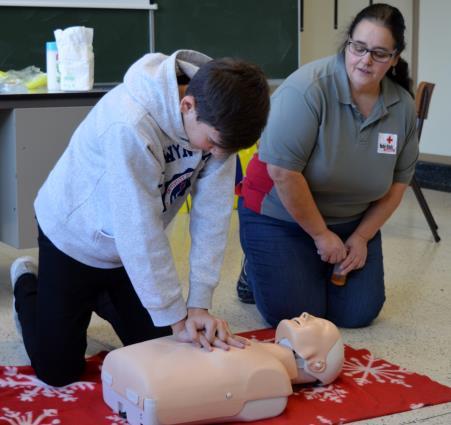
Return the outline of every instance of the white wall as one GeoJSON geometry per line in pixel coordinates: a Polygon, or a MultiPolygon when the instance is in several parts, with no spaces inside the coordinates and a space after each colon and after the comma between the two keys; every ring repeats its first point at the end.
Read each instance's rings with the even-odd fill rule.
{"type": "MultiPolygon", "coordinates": [[[[451,135],[449,129],[451,125],[451,0],[418,0],[419,7],[418,14],[418,32],[413,34],[413,15],[414,9],[412,0],[388,0],[387,2],[399,8],[405,17],[407,29],[406,34],[407,48],[403,55],[412,69],[416,66],[416,82],[429,81],[437,84],[431,102],[428,118],[424,124],[420,149],[421,154],[445,157],[436,159],[440,162],[451,162],[451,135]],[[413,35],[417,36],[418,42],[418,51],[412,52],[413,35]]],[[[301,35],[301,64],[335,53],[343,39],[343,31],[349,25],[351,17],[368,4],[366,0],[339,0],[338,22],[339,26],[338,30],[333,30],[333,2],[329,0],[304,0],[304,31],[301,35]]]]}
{"type": "Polygon", "coordinates": [[[420,153],[436,155],[451,156],[451,137],[450,133],[451,121],[451,0],[420,0],[419,7],[419,36],[418,67],[418,81],[428,81],[436,84],[430,106],[428,118],[424,124],[420,147],[420,153]]]}
{"type": "Polygon", "coordinates": [[[345,37],[345,32],[350,23],[352,18],[362,9],[368,5],[368,0],[340,0],[338,3],[338,28],[334,30],[334,2],[330,0],[304,0],[304,30],[301,34],[301,65],[323,57],[335,54],[338,50],[345,37]]]}
{"type": "Polygon", "coordinates": [[[333,3],[329,0],[304,0],[304,30],[301,34],[300,41],[300,61],[301,65],[323,57],[328,56],[336,52],[338,45],[333,28],[333,3]]]}
{"type": "MultiPolygon", "coordinates": [[[[345,38],[345,33],[352,20],[358,12],[369,4],[368,0],[340,0],[338,3],[338,28],[334,30],[334,2],[330,0],[304,0],[304,32],[301,33],[301,51],[300,56],[302,64],[336,53],[345,38]]],[[[407,46],[405,51],[402,55],[411,65],[412,51],[413,0],[385,0],[385,2],[399,8],[405,18],[406,24],[406,40],[407,46]]]]}

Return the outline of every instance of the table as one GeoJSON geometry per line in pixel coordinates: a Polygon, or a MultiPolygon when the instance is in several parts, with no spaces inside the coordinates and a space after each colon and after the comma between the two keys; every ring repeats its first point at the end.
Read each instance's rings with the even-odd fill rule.
{"type": "Polygon", "coordinates": [[[93,90],[81,92],[49,92],[42,90],[32,93],[28,92],[0,93],[0,241],[19,249],[37,247],[37,232],[33,204],[38,190],[67,145],[74,130],[100,98],[116,84],[94,85],[93,90]]]}

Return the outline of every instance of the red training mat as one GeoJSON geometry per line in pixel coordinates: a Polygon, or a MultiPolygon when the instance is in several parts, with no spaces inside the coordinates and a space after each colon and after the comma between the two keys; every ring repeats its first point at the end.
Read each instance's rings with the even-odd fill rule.
{"type": "MultiPolygon", "coordinates": [[[[326,386],[316,386],[294,387],[294,394],[289,398],[287,407],[283,413],[276,418],[253,422],[253,424],[278,425],[327,425],[340,424],[396,413],[451,401],[451,388],[433,381],[427,377],[406,370],[381,359],[374,358],[369,351],[362,349],[358,350],[345,346],[345,366],[340,376],[333,384],[326,386]]],[[[101,364],[106,353],[101,353],[88,359],[87,368],[82,380],[66,387],[56,388],[47,386],[36,378],[30,366],[13,367],[9,366],[0,366],[0,424],[21,425],[113,425],[126,424],[126,421],[114,414],[103,402],[100,375],[101,364]]],[[[260,340],[273,341],[274,329],[269,329],[244,333],[240,335],[260,340]]]]}

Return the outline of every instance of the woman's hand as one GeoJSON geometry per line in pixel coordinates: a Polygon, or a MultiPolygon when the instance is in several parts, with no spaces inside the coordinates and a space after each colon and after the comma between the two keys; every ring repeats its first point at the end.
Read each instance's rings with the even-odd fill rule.
{"type": "Polygon", "coordinates": [[[348,251],[348,254],[341,264],[340,267],[340,273],[345,274],[349,273],[350,271],[362,268],[365,265],[367,257],[367,239],[362,236],[359,233],[355,232],[346,240],[345,245],[348,251]]]}
{"type": "Polygon", "coordinates": [[[328,229],[313,238],[316,246],[318,255],[320,255],[322,261],[327,262],[333,264],[338,263],[345,259],[347,254],[347,250],[343,242],[338,235],[328,229]]]}
{"type": "Polygon", "coordinates": [[[317,207],[307,182],[302,173],[282,168],[274,165],[268,164],[267,169],[269,175],[273,181],[278,194],[283,205],[294,219],[314,240],[318,253],[323,261],[334,264],[343,260],[346,256],[346,249],[342,240],[334,233],[328,229],[326,224],[317,207]]]}
{"type": "Polygon", "coordinates": [[[227,351],[230,347],[243,348],[248,344],[246,339],[233,334],[230,330],[227,322],[212,315],[206,309],[194,308],[190,308],[186,319],[176,323],[172,327],[173,333],[178,341],[183,342],[190,342],[211,352],[214,347],[220,348],[227,351]]]}

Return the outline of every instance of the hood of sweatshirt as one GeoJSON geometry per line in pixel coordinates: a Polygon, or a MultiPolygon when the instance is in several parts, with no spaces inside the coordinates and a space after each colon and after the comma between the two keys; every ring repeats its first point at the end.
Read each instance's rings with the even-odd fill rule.
{"type": "Polygon", "coordinates": [[[178,50],[169,56],[159,53],[147,54],[131,66],[124,77],[124,85],[130,96],[147,110],[167,136],[192,150],[185,132],[180,107],[180,101],[178,91],[177,77],[184,74],[191,79],[198,70],[200,66],[210,61],[210,57],[198,52],[190,50],[178,50]]]}

